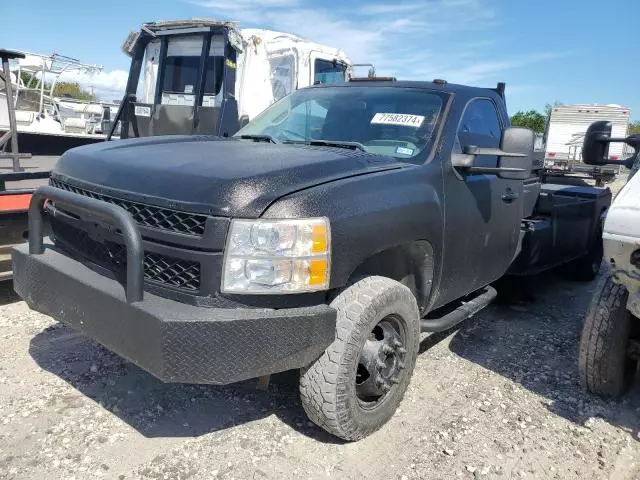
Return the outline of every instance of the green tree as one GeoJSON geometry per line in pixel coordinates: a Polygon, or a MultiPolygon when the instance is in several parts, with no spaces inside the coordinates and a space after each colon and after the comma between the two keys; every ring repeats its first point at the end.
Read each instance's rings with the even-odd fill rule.
{"type": "MultiPolygon", "coordinates": [[[[96,97],[89,91],[84,89],[76,82],[57,82],[53,91],[53,97],[66,97],[86,101],[95,101],[96,97]]],[[[35,88],[37,84],[39,90],[39,83],[35,80],[32,81],[33,76],[27,72],[21,72],[21,78],[25,86],[29,84],[31,88],[35,88]]],[[[45,82],[44,87],[44,91],[47,95],[51,88],[51,84],[49,82],[45,82]]]]}
{"type": "Polygon", "coordinates": [[[556,101],[551,104],[549,103],[545,105],[545,118],[547,118],[548,119],[550,115],[553,108],[559,106],[563,105],[563,103],[558,101],[556,101]]]}
{"type": "Polygon", "coordinates": [[[640,121],[634,121],[629,124],[629,135],[640,134],[640,121]]]}
{"type": "Polygon", "coordinates": [[[543,133],[545,129],[545,125],[546,119],[544,115],[535,110],[530,110],[526,112],[520,111],[515,114],[511,118],[511,124],[514,126],[518,126],[530,128],[538,133],[543,133]]]}
{"type": "MultiPolygon", "coordinates": [[[[32,80],[33,77],[31,73],[25,72],[20,72],[20,77],[24,85],[29,85],[32,80]]],[[[32,86],[36,85],[37,81],[35,80],[34,79],[32,86]]]]}
{"type": "Polygon", "coordinates": [[[93,101],[97,98],[90,92],[81,88],[79,84],[75,82],[58,82],[55,86],[53,92],[53,97],[68,97],[79,100],[88,101],[93,101]]]}

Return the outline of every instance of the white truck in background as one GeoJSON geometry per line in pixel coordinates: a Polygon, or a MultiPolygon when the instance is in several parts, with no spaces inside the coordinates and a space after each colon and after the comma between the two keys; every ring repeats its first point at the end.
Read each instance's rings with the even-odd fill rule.
{"type": "MultiPolygon", "coordinates": [[[[548,118],[544,136],[545,150],[545,167],[549,170],[557,170],[588,174],[600,181],[613,178],[619,171],[619,166],[611,166],[603,167],[587,165],[582,161],[582,146],[587,129],[595,121],[609,121],[612,125],[612,136],[617,137],[627,137],[630,118],[630,108],[615,104],[604,105],[588,104],[576,104],[574,105],[558,105],[553,107],[548,118]]],[[[629,155],[624,144],[612,144],[609,151],[608,160],[616,161],[624,158],[629,155]]]]}
{"type": "Polygon", "coordinates": [[[140,30],[131,32],[122,45],[122,51],[132,58],[132,66],[123,105],[128,109],[123,123],[136,123],[135,128],[125,128],[122,137],[197,133],[231,135],[269,106],[294,90],[320,83],[326,84],[346,82],[351,73],[353,64],[341,49],[309,41],[291,33],[259,29],[239,29],[237,23],[205,19],[163,21],[143,24],[140,30]]]}

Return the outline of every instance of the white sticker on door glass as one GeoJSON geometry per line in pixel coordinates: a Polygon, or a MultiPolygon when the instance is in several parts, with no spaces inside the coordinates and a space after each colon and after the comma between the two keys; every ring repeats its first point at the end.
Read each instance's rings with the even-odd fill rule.
{"type": "Polygon", "coordinates": [[[134,111],[134,112],[136,116],[149,117],[151,116],[151,108],[147,106],[142,106],[136,105],[134,111]]]}

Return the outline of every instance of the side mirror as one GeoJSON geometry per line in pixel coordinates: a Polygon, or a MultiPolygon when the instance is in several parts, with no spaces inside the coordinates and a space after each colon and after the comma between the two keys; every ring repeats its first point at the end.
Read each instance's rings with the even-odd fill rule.
{"type": "Polygon", "coordinates": [[[626,143],[634,149],[636,153],[640,152],[640,134],[635,134],[626,138],[625,143],[626,143]]]}
{"type": "Polygon", "coordinates": [[[614,142],[625,143],[634,148],[636,154],[640,151],[640,135],[634,135],[624,138],[619,138],[611,137],[612,129],[612,124],[608,121],[598,121],[591,124],[587,130],[583,143],[582,156],[584,163],[591,165],[622,165],[630,169],[633,165],[636,155],[635,155],[623,160],[609,160],[609,144],[614,142]]]}
{"type": "Polygon", "coordinates": [[[584,138],[582,150],[582,157],[585,164],[594,165],[605,165],[609,163],[608,156],[609,144],[611,140],[612,127],[612,123],[608,121],[596,121],[589,126],[584,138]]]}
{"type": "Polygon", "coordinates": [[[500,157],[498,166],[502,169],[520,169],[526,172],[525,176],[520,172],[511,172],[506,170],[498,175],[502,178],[511,179],[523,179],[527,178],[533,168],[533,164],[536,136],[532,129],[521,127],[510,127],[504,130],[501,142],[501,150],[508,153],[500,157]],[[509,154],[518,154],[517,156],[509,154]]]}
{"type": "Polygon", "coordinates": [[[465,145],[462,149],[463,154],[452,154],[452,165],[456,168],[471,173],[495,174],[502,178],[509,179],[526,179],[530,174],[533,164],[535,137],[533,130],[521,127],[509,127],[503,133],[500,148],[481,148],[475,145],[465,145]],[[476,156],[499,156],[499,167],[490,167],[476,166],[476,156]]]}

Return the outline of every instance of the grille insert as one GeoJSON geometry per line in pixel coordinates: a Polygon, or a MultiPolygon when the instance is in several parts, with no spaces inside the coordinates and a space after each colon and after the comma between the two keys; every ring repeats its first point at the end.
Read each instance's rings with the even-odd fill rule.
{"type": "Polygon", "coordinates": [[[137,223],[144,226],[177,233],[200,236],[204,233],[207,216],[176,211],[169,209],[148,205],[141,203],[123,200],[93,192],[73,186],[55,179],[51,179],[50,184],[55,187],[71,192],[120,206],[129,212],[137,223]]]}
{"type": "MultiPolygon", "coordinates": [[[[63,247],[67,245],[91,261],[111,271],[117,275],[123,275],[126,270],[126,250],[125,246],[115,242],[107,241],[102,242],[95,240],[86,232],[58,220],[50,219],[55,241],[61,241],[63,247]]],[[[145,252],[143,261],[145,281],[164,286],[169,286],[194,293],[200,291],[200,263],[149,252],[145,252]]]]}

